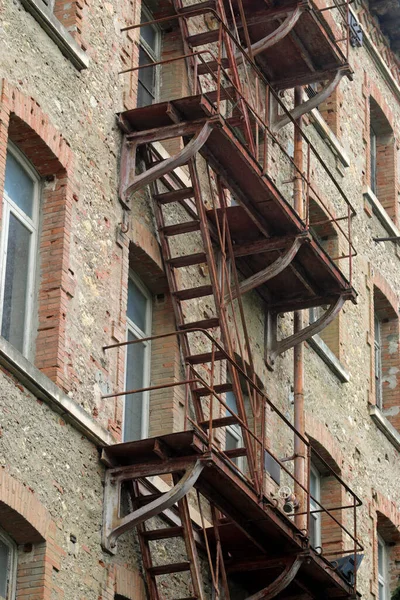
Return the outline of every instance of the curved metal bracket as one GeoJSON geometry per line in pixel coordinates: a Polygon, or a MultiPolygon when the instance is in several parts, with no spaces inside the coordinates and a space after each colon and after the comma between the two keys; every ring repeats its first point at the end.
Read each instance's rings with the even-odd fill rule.
{"type": "MultiPolygon", "coordinates": [[[[212,130],[213,125],[208,120],[199,132],[178,154],[167,159],[152,167],[141,174],[133,177],[133,181],[121,192],[121,200],[125,205],[129,205],[129,198],[131,195],[150,183],[184,164],[189,160],[194,157],[196,153],[200,150],[207,140],[212,130]]],[[[133,151],[136,151],[136,145],[134,145],[133,151]]],[[[128,152],[125,146],[124,152],[128,152]]]]}
{"type": "Polygon", "coordinates": [[[277,341],[277,314],[269,315],[267,338],[266,359],[267,366],[272,369],[277,356],[298,344],[305,341],[309,338],[318,333],[328,326],[338,314],[343,306],[345,301],[344,295],[341,295],[320,318],[300,331],[287,337],[282,340],[277,341]]]}
{"type": "MultiPolygon", "coordinates": [[[[277,28],[277,29],[264,38],[251,45],[251,50],[253,57],[282,40],[285,36],[289,34],[297,22],[305,8],[298,6],[295,10],[288,12],[285,19],[277,28]]],[[[237,54],[236,57],[237,64],[240,65],[244,60],[242,54],[237,54]]]]}
{"type": "Polygon", "coordinates": [[[313,97],[297,106],[286,114],[280,115],[271,126],[272,131],[276,133],[291,121],[297,119],[306,113],[311,111],[328,98],[333,92],[339,83],[345,73],[344,70],[338,70],[335,76],[329,80],[325,87],[313,97]]]}
{"type": "Polygon", "coordinates": [[[125,481],[132,478],[132,469],[130,468],[128,478],[121,475],[115,480],[111,469],[106,472],[102,536],[102,545],[104,549],[112,553],[116,552],[116,542],[118,537],[125,532],[130,530],[150,518],[159,514],[172,506],[186,495],[194,485],[199,477],[204,467],[203,463],[197,461],[194,465],[187,469],[184,475],[177,484],[166,493],[151,502],[145,506],[141,507],[124,517],[119,517],[120,509],[121,484],[125,481]]]}
{"type": "MultiPolygon", "coordinates": [[[[241,282],[239,288],[239,294],[241,295],[261,285],[274,277],[286,269],[288,265],[292,262],[297,253],[304,242],[309,239],[309,234],[307,232],[297,236],[288,250],[270,265],[241,282]]],[[[232,300],[238,296],[236,290],[232,290],[232,295],[225,295],[225,302],[229,301],[232,296],[232,300]]]]}
{"type": "Polygon", "coordinates": [[[293,562],[286,567],[282,573],[278,576],[276,580],[266,587],[255,594],[247,598],[247,600],[269,600],[273,598],[288,586],[294,579],[307,555],[297,555],[293,562]]]}

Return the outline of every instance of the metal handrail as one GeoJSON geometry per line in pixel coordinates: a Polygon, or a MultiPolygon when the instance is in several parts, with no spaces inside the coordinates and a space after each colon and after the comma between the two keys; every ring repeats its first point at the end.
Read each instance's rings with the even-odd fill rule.
{"type": "MultiPolygon", "coordinates": [[[[227,404],[206,380],[191,365],[190,368],[195,375],[182,381],[177,381],[131,390],[103,395],[102,399],[180,386],[191,386],[195,384],[202,386],[208,391],[211,398],[215,398],[228,413],[236,418],[241,428],[247,432],[261,450],[258,473],[261,473],[263,485],[262,490],[262,498],[274,507],[274,503],[264,495],[264,484],[266,472],[264,463],[265,451],[273,458],[284,472],[305,492],[307,499],[307,512],[297,512],[288,515],[279,509],[281,514],[287,517],[303,514],[307,514],[307,528],[306,535],[308,539],[310,524],[310,515],[319,512],[325,513],[350,539],[354,545],[352,550],[340,550],[319,554],[330,565],[326,557],[341,554],[356,554],[364,549],[357,538],[356,508],[362,505],[362,501],[326,461],[311,445],[310,441],[297,430],[238,363],[228,354],[224,348],[205,328],[191,328],[183,331],[172,331],[139,339],[112,344],[103,347],[103,351],[128,346],[134,344],[158,340],[174,336],[179,337],[194,333],[202,333],[232,366],[249,384],[263,403],[262,422],[266,420],[265,409],[267,404],[289,428],[303,443],[307,450],[307,483],[303,485],[285,465],[283,461],[269,449],[265,448],[265,440],[259,438],[249,426],[227,404]],[[311,495],[309,486],[310,480],[310,463],[311,453],[315,455],[325,468],[338,482],[351,497],[353,501],[351,505],[336,506],[331,509],[325,508],[322,503],[311,495]],[[352,508],[354,516],[354,531],[353,535],[331,512],[348,510],[352,508]],[[311,501],[320,508],[311,509],[311,501]]],[[[207,434],[196,421],[189,417],[187,419],[200,434],[207,439],[210,451],[212,450],[223,457],[235,471],[239,471],[241,475],[251,487],[255,487],[255,483],[233,462],[217,444],[213,436],[212,419],[212,404],[210,404],[210,426],[207,434]]],[[[261,429],[265,432],[265,426],[261,429]]]]}

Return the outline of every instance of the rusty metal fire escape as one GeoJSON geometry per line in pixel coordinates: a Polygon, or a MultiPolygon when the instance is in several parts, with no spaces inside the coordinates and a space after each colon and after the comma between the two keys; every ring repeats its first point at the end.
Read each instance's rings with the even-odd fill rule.
{"type": "Polygon", "coordinates": [[[183,55],[158,63],[163,70],[181,59],[188,65],[188,95],[121,113],[118,118],[124,137],[121,165],[120,201],[129,212],[134,194],[148,186],[152,194],[156,224],[176,320],[176,331],[167,335],[178,337],[186,376],[163,387],[184,387],[185,397],[184,429],[180,432],[114,446],[103,450],[103,460],[107,466],[102,546],[115,553],[118,536],[137,527],[150,600],[160,599],[159,577],[189,572],[188,599],[205,597],[197,547],[201,547],[208,559],[214,593],[229,598],[228,574],[239,575],[254,600],[300,595],[316,599],[323,588],[327,597],[348,598],[355,593],[356,580],[343,581],[332,559],[348,554],[357,560],[356,508],[361,502],[321,457],[317,458],[348,496],[348,504],[326,509],[310,493],[311,446],[263,392],[255,374],[252,340],[246,321],[244,295],[254,289],[265,304],[268,316],[265,359],[270,370],[279,355],[328,326],[347,300],[356,296],[351,284],[354,250],[351,237],[352,207],[310,140],[301,131],[306,169],[300,170],[277,133],[285,127],[293,132],[298,117],[315,106],[334,89],[343,74],[351,75],[345,56],[313,4],[302,2],[265,8],[265,3],[210,1],[185,6],[177,0],[170,15],[157,18],[157,23],[180,23],[183,55]],[[303,444],[307,466],[306,482],[296,480],[288,458],[281,458],[271,442],[275,417],[290,436],[303,444]],[[342,532],[347,542],[324,553],[310,546],[311,502],[342,532]],[[310,230],[309,205],[311,197],[325,212],[340,241],[338,256],[328,256],[310,230]],[[328,304],[323,316],[303,330],[278,340],[278,314],[328,304]],[[279,489],[268,468],[270,461],[280,468],[285,482],[296,483],[304,501],[286,517],[279,502],[279,489]],[[155,566],[152,555],[152,541],[183,537],[187,560],[155,566]],[[275,90],[318,81],[328,82],[314,98],[288,111],[275,90]],[[334,209],[326,205],[311,181],[314,170],[323,172],[335,196],[334,209]],[[146,477],[172,475],[173,487],[163,494],[153,490],[146,477]],[[306,217],[302,220],[293,208],[292,185],[301,189],[306,217]],[[239,433],[240,445],[227,449],[225,440],[231,426],[239,433]],[[170,526],[148,529],[149,519],[161,514],[170,526]],[[139,148],[147,168],[139,173],[135,160],[139,148]],[[127,491],[131,508],[122,515],[123,489],[127,491]],[[166,157],[159,144],[164,143],[175,149],[175,155],[166,157]],[[347,518],[336,516],[350,509],[354,527],[351,533],[347,518]],[[197,506],[201,524],[192,523],[193,504],[197,506]],[[299,529],[295,514],[304,516],[305,527],[299,529]],[[339,261],[348,261],[344,271],[339,268],[339,261]],[[279,61],[288,66],[281,71],[279,61]]]}

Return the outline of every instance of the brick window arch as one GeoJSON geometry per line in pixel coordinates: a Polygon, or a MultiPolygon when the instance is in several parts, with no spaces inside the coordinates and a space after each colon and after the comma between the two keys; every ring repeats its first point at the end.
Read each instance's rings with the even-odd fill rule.
{"type": "MultiPolygon", "coordinates": [[[[0,198],[3,194],[7,149],[12,145],[37,173],[41,184],[40,213],[38,236],[38,284],[36,292],[36,309],[32,324],[32,338],[36,340],[32,354],[35,365],[58,385],[68,391],[66,367],[66,316],[69,298],[73,296],[73,275],[69,269],[70,227],[73,193],[72,152],[60,134],[51,124],[34,99],[26,97],[3,81],[0,99],[0,110],[3,115],[0,125],[0,198]]],[[[0,229],[4,226],[4,220],[0,220],[0,229]]]]}

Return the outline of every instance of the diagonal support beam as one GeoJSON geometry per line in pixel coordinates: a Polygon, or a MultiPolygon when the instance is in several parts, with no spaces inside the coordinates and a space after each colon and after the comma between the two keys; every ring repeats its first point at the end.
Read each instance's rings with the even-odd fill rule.
{"type": "Polygon", "coordinates": [[[299,118],[306,113],[311,111],[328,98],[336,88],[345,73],[344,69],[339,69],[336,73],[334,77],[331,78],[323,89],[313,97],[292,109],[288,114],[284,114],[277,117],[271,128],[274,133],[276,133],[290,122],[299,118]]]}
{"type": "Polygon", "coordinates": [[[121,489],[122,482],[128,480],[123,475],[119,477],[115,478],[113,470],[107,470],[106,475],[104,497],[103,524],[102,533],[102,545],[104,549],[111,553],[115,553],[117,538],[124,533],[134,528],[139,524],[171,507],[185,496],[195,484],[201,473],[205,465],[198,460],[195,464],[189,467],[186,471],[184,475],[176,485],[168,491],[145,506],[141,507],[124,517],[120,517],[121,489]]]}
{"type": "MultiPolygon", "coordinates": [[[[272,33],[251,45],[251,52],[254,57],[280,41],[287,35],[288,35],[296,24],[304,9],[304,8],[298,5],[295,10],[288,12],[284,21],[272,33]]],[[[237,54],[236,59],[238,66],[245,60],[241,54],[237,54]]],[[[247,54],[248,50],[246,50],[247,54]]]]}
{"type": "Polygon", "coordinates": [[[267,337],[266,354],[266,363],[268,368],[272,370],[277,356],[298,344],[303,342],[317,334],[330,324],[339,313],[343,306],[345,301],[345,295],[340,295],[336,301],[330,307],[320,318],[300,331],[287,337],[282,340],[277,341],[277,313],[269,314],[268,317],[267,337]]]}
{"type": "MultiPolygon", "coordinates": [[[[206,142],[212,130],[213,124],[208,120],[202,127],[198,134],[176,155],[165,160],[147,170],[142,174],[134,176],[133,179],[121,193],[121,200],[125,205],[129,205],[129,200],[131,195],[166,174],[181,166],[193,158],[206,142]]],[[[133,145],[133,151],[136,151],[136,145],[133,145]]]]}
{"type": "MultiPolygon", "coordinates": [[[[239,288],[239,294],[241,295],[261,285],[276,276],[288,267],[295,257],[301,246],[305,241],[309,239],[309,234],[307,232],[297,236],[288,250],[270,265],[241,282],[239,288]]],[[[232,299],[237,298],[237,291],[232,289],[232,299]]],[[[231,295],[225,295],[225,302],[229,301],[231,295]]]]}
{"type": "Polygon", "coordinates": [[[307,555],[301,554],[296,556],[296,557],[272,583],[255,594],[247,598],[247,600],[270,600],[280,593],[283,590],[293,581],[307,555]]]}

